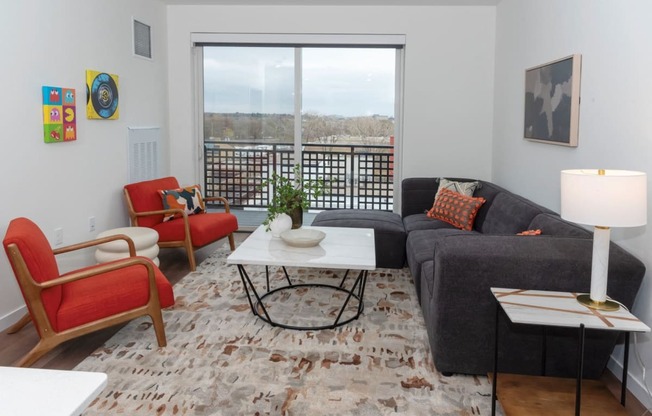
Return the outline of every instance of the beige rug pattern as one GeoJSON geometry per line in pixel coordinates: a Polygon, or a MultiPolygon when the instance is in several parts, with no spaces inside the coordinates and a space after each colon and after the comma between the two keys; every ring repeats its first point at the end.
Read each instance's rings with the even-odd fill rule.
{"type": "MultiPolygon", "coordinates": [[[[433,364],[423,320],[408,269],[398,270],[381,269],[369,273],[361,317],[345,326],[330,330],[298,331],[273,327],[252,315],[236,266],[225,265],[229,250],[221,248],[173,287],[177,305],[164,311],[168,346],[159,349],[148,317],[132,321],[78,366],[75,370],[100,371],[108,373],[108,386],[83,415],[461,415],[489,415],[491,386],[485,377],[455,375],[450,377],[439,375],[433,364]]],[[[271,309],[290,317],[303,318],[309,313],[332,315],[336,309],[329,303],[341,301],[338,295],[322,298],[320,292],[307,289],[291,294],[284,291],[266,301],[271,309]]],[[[338,284],[343,273],[323,270],[288,268],[288,272],[303,281],[338,284]]],[[[264,289],[265,267],[247,267],[258,290],[264,289]]],[[[272,287],[282,286],[286,280],[280,269],[270,268],[272,287]]],[[[348,278],[347,285],[353,284],[354,275],[348,278]]]]}

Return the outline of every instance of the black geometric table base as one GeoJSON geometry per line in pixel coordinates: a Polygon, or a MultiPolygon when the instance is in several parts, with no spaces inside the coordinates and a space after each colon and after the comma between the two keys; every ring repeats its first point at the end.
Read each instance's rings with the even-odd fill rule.
{"type": "Polygon", "coordinates": [[[267,292],[261,295],[259,295],[243,265],[237,265],[245,292],[253,314],[273,326],[287,329],[300,330],[311,330],[330,329],[344,325],[358,318],[364,310],[364,305],[363,301],[368,272],[367,270],[361,270],[350,289],[343,287],[349,272],[348,269],[338,286],[325,284],[312,283],[304,284],[294,284],[291,280],[285,267],[282,267],[288,284],[284,286],[270,290],[269,279],[269,270],[266,265],[266,270],[267,292]],[[280,322],[274,320],[265,306],[263,300],[269,296],[279,292],[288,291],[294,291],[303,288],[325,288],[337,292],[342,292],[348,294],[337,316],[332,324],[309,326],[301,326],[291,325],[280,322]],[[357,311],[355,315],[345,320],[341,320],[343,314],[352,297],[358,301],[357,311]]]}

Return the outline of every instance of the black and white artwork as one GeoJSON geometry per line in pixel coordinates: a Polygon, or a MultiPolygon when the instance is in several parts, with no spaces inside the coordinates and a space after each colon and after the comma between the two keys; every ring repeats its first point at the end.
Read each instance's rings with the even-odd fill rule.
{"type": "Polygon", "coordinates": [[[527,69],[525,76],[525,98],[524,137],[529,140],[561,145],[576,147],[578,142],[579,123],[581,55],[576,54],[542,65],[527,69]]]}

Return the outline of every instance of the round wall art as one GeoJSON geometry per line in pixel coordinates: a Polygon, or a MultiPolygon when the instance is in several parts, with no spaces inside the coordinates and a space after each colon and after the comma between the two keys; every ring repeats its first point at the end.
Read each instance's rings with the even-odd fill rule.
{"type": "Polygon", "coordinates": [[[119,107],[118,76],[102,72],[86,70],[87,90],[87,119],[118,119],[119,115],[119,107]]]}

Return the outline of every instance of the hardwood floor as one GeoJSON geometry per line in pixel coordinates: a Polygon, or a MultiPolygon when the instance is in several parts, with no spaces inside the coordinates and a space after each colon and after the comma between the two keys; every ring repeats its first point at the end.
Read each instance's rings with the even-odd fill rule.
{"type": "MultiPolygon", "coordinates": [[[[35,363],[32,367],[71,370],[125,325],[118,325],[66,342],[51,351],[35,363]]],[[[9,335],[6,331],[0,332],[0,366],[11,366],[37,343],[38,339],[36,332],[32,324],[28,325],[17,333],[9,335]]],[[[173,285],[189,272],[187,258],[183,249],[162,249],[159,255],[160,268],[173,285]]],[[[608,369],[601,379],[615,397],[620,397],[620,382],[608,369]]],[[[632,395],[628,392],[626,412],[631,416],[641,416],[645,411],[644,406],[632,395]]],[[[226,241],[223,240],[195,251],[197,264],[200,263],[226,241]]],[[[239,232],[235,234],[236,243],[243,241],[250,234],[243,232],[239,232]]]]}

